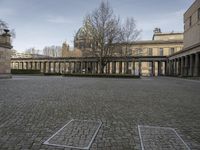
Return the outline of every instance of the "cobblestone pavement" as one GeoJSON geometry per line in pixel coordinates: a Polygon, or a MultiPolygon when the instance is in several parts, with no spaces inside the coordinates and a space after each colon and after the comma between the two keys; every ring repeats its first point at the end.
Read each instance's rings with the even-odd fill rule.
{"type": "Polygon", "coordinates": [[[192,150],[200,150],[200,81],[191,81],[173,78],[163,77],[159,78],[125,79],[82,78],[64,77],[16,76],[12,79],[4,79],[0,80],[0,150],[13,150],[17,149],[46,150],[59,150],[63,148],[45,145],[43,143],[57,131],[72,119],[101,121],[102,125],[90,149],[93,150],[141,150],[138,128],[138,125],[142,125],[166,127],[174,128],[181,137],[192,150]]]}

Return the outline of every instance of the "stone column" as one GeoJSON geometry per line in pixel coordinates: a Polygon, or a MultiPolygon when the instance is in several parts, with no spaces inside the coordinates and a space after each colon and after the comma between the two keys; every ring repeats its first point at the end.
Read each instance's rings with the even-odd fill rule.
{"type": "Polygon", "coordinates": [[[178,58],[178,73],[177,73],[179,77],[181,74],[181,58],[178,58]]]}
{"type": "Polygon", "coordinates": [[[140,60],[139,62],[139,76],[143,75],[142,74],[141,70],[142,72],[142,70],[141,66],[142,68],[142,64],[140,60]]]}
{"type": "Polygon", "coordinates": [[[43,62],[43,73],[46,73],[46,62],[43,62]]]}
{"type": "Polygon", "coordinates": [[[98,75],[99,71],[99,64],[97,60],[96,65],[96,72],[98,75]]]}
{"type": "Polygon", "coordinates": [[[119,64],[119,74],[122,74],[122,61],[120,61],[119,64]]]}
{"type": "Polygon", "coordinates": [[[71,62],[69,62],[68,72],[71,73],[72,73],[72,69],[71,62]]]}
{"type": "Polygon", "coordinates": [[[28,67],[28,62],[25,62],[25,66],[27,67],[25,67],[27,71],[28,67]]]}
{"type": "Polygon", "coordinates": [[[181,76],[184,76],[184,63],[185,65],[184,61],[184,57],[181,57],[181,76]]]}
{"type": "Polygon", "coordinates": [[[61,72],[61,68],[60,70],[61,64],[60,60],[58,63],[58,72],[60,75],[61,72]]]}
{"type": "Polygon", "coordinates": [[[33,70],[33,62],[30,62],[30,69],[33,70]]]}
{"type": "Polygon", "coordinates": [[[194,62],[193,64],[194,61],[192,53],[190,56],[189,54],[189,61],[190,59],[189,64],[189,71],[188,75],[191,76],[193,76],[193,72],[194,62]]]}
{"type": "Polygon", "coordinates": [[[155,76],[155,61],[152,61],[152,67],[151,72],[152,76],[155,76]]]}
{"type": "Polygon", "coordinates": [[[24,68],[24,62],[21,62],[22,67],[22,71],[24,68]]]}
{"type": "Polygon", "coordinates": [[[53,73],[56,73],[56,62],[53,62],[53,73]]]}
{"type": "Polygon", "coordinates": [[[177,76],[178,75],[177,71],[178,73],[177,68],[177,62],[178,62],[176,58],[174,61],[174,75],[177,76]]]}
{"type": "Polygon", "coordinates": [[[199,76],[200,74],[199,75],[200,69],[200,63],[199,65],[200,62],[199,57],[199,53],[196,53],[195,56],[195,61],[194,72],[194,76],[199,76]]]}
{"type": "Polygon", "coordinates": [[[112,74],[115,74],[116,72],[116,62],[112,62],[112,74]]]}
{"type": "Polygon", "coordinates": [[[80,62],[80,72],[82,75],[83,71],[83,67],[84,69],[83,62],[80,62]]]}
{"type": "Polygon", "coordinates": [[[51,71],[51,62],[48,62],[48,73],[52,72],[51,71]]]}
{"type": "Polygon", "coordinates": [[[161,61],[158,61],[158,76],[161,76],[161,61]]]}
{"type": "Polygon", "coordinates": [[[67,64],[66,63],[68,62],[64,62],[64,74],[67,73],[67,64]]]}
{"type": "Polygon", "coordinates": [[[41,72],[41,62],[39,62],[39,69],[41,72]]]}
{"type": "Polygon", "coordinates": [[[185,56],[185,68],[184,71],[185,69],[184,73],[186,73],[183,75],[188,76],[188,56],[185,56]]]}
{"type": "Polygon", "coordinates": [[[132,66],[132,74],[135,75],[135,61],[133,59],[132,66]]]}
{"type": "Polygon", "coordinates": [[[110,74],[110,62],[108,62],[107,65],[107,74],[110,74]]]}
{"type": "Polygon", "coordinates": [[[129,73],[129,62],[128,61],[123,64],[125,64],[124,69],[125,69],[124,73],[127,74],[129,73]]]}

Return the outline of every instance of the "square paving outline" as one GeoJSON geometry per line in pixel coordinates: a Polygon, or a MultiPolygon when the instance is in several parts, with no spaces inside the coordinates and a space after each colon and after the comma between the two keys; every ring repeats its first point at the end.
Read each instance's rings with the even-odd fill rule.
{"type": "Polygon", "coordinates": [[[68,148],[79,149],[88,150],[91,146],[100,128],[102,124],[102,123],[101,121],[97,121],[83,120],[73,119],[71,120],[61,128],[49,138],[42,144],[53,146],[68,148]],[[90,141],[88,145],[85,147],[72,146],[59,144],[53,144],[49,142],[49,141],[61,131],[71,123],[74,121],[77,121],[90,122],[98,123],[99,124],[90,141]]]}
{"type": "Polygon", "coordinates": [[[141,127],[146,128],[158,129],[169,130],[173,131],[177,137],[183,144],[184,146],[185,144],[186,149],[191,150],[189,147],[180,136],[176,131],[175,129],[168,127],[162,127],[154,126],[142,125],[138,125],[138,129],[140,141],[142,150],[145,150],[142,136],[141,131],[140,127],[141,129],[141,127]]]}

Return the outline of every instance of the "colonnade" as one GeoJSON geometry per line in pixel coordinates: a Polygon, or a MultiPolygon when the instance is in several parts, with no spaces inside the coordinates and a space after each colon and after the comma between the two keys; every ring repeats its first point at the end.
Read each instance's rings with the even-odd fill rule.
{"type": "MultiPolygon", "coordinates": [[[[86,61],[88,60],[82,61],[77,60],[75,61],[66,61],[60,60],[60,61],[40,60],[25,60],[21,59],[17,60],[16,59],[11,61],[11,68],[14,69],[21,69],[40,70],[40,72],[45,73],[61,73],[59,74],[68,73],[83,73],[87,74],[89,73],[94,74],[98,74],[101,72],[100,69],[100,63],[97,61],[86,61]]],[[[156,75],[156,71],[158,76],[163,75],[165,75],[166,71],[166,61],[164,60],[137,60],[131,59],[133,60],[125,61],[121,60],[117,61],[108,61],[104,68],[103,72],[106,74],[127,74],[138,75],[142,75],[142,63],[144,62],[148,62],[152,65],[150,67],[151,69],[151,76],[155,76],[156,75]],[[156,63],[158,67],[154,67],[156,63]]]]}
{"type": "Polygon", "coordinates": [[[174,76],[191,76],[189,77],[196,76],[200,76],[200,54],[199,52],[197,53],[191,54],[179,57],[173,58],[168,60],[167,71],[167,75],[174,76]]]}

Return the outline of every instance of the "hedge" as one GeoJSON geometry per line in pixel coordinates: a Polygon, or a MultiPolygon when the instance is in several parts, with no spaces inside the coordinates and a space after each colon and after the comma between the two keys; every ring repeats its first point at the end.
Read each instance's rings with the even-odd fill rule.
{"type": "Polygon", "coordinates": [[[64,77],[90,77],[105,78],[133,78],[137,79],[141,77],[139,76],[134,75],[122,74],[82,74],[75,73],[71,74],[63,74],[64,77]]]}
{"type": "Polygon", "coordinates": [[[41,74],[40,70],[36,70],[26,69],[11,69],[11,74],[41,74]]]}

